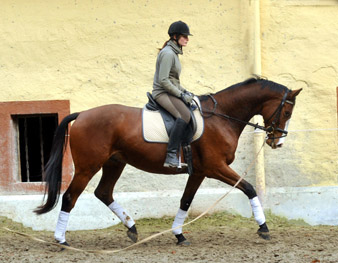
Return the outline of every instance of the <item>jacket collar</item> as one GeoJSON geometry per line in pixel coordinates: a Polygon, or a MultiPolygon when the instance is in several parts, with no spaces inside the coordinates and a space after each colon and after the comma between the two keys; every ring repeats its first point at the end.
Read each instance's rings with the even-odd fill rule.
{"type": "Polygon", "coordinates": [[[178,46],[176,42],[172,40],[169,40],[167,44],[168,46],[172,47],[173,51],[177,54],[178,54],[182,55],[183,53],[182,49],[178,46]]]}

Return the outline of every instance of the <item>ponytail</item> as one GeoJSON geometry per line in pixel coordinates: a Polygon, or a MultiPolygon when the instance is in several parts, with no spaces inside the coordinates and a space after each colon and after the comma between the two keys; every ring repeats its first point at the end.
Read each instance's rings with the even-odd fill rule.
{"type": "Polygon", "coordinates": [[[158,48],[159,51],[161,51],[167,44],[171,39],[167,40],[163,45],[162,48],[158,48]]]}
{"type": "MultiPolygon", "coordinates": [[[[172,40],[176,42],[178,45],[178,39],[180,36],[181,35],[176,35],[177,41],[174,37],[174,35],[170,36],[170,39],[165,42],[162,47],[163,48],[158,48],[159,52],[165,47],[170,40],[172,40]]],[[[181,49],[183,48],[179,45],[181,49]]]]}

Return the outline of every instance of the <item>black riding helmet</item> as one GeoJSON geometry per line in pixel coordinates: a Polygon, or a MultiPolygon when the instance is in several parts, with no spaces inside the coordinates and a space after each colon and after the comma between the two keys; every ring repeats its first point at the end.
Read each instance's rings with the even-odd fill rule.
{"type": "Polygon", "coordinates": [[[187,24],[181,21],[177,21],[173,23],[172,23],[169,28],[168,31],[169,36],[172,37],[174,35],[180,35],[191,36],[189,28],[187,24]]]}

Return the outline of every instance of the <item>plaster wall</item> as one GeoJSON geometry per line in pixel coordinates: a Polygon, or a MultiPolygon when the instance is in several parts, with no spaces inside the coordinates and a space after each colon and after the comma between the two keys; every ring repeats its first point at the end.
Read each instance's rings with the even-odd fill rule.
{"type": "Polygon", "coordinates": [[[261,8],[262,69],[263,74],[293,89],[304,88],[297,100],[297,104],[289,127],[290,132],[284,149],[276,151],[266,148],[265,157],[266,179],[268,187],[287,186],[330,186],[338,185],[337,108],[338,66],[338,26],[337,22],[338,10],[338,1],[293,1],[287,0],[281,1],[263,0],[261,8]]]}
{"type": "MultiPolygon", "coordinates": [[[[219,91],[233,84],[249,78],[253,69],[253,31],[252,14],[254,1],[218,0],[171,1],[170,5],[165,1],[135,0],[94,1],[86,0],[78,1],[2,0],[0,12],[0,101],[53,100],[70,100],[71,113],[110,103],[116,103],[140,107],[146,103],[146,92],[151,91],[157,51],[168,38],[167,30],[170,23],[180,19],[188,23],[193,35],[181,58],[183,70],[181,76],[182,85],[196,95],[219,91]]],[[[303,88],[289,128],[290,132],[283,149],[272,150],[265,146],[265,167],[267,190],[282,187],[289,187],[338,186],[337,145],[337,100],[338,54],[336,50],[338,39],[337,32],[338,2],[331,0],[260,0],[262,75],[293,89],[303,88]]],[[[116,193],[160,191],[183,191],[187,179],[186,175],[173,176],[148,174],[128,166],[116,186],[116,193]]],[[[254,157],[252,129],[248,128],[242,134],[233,167],[240,175],[244,172],[254,157]]],[[[211,180],[205,180],[201,189],[224,188],[224,184],[211,180]]],[[[87,187],[86,192],[92,193],[100,177],[99,172],[87,187]]],[[[251,169],[246,177],[250,183],[255,184],[255,174],[251,169]]],[[[288,210],[285,205],[279,212],[288,210]]]]}
{"type": "MultiPolygon", "coordinates": [[[[185,88],[196,94],[202,94],[216,92],[249,77],[250,71],[250,6],[246,1],[172,1],[170,5],[164,1],[101,1],[40,1],[3,0],[0,12],[1,21],[0,28],[1,71],[0,78],[3,84],[0,93],[0,101],[62,99],[70,100],[71,113],[106,104],[115,103],[141,107],[146,103],[146,92],[151,91],[156,58],[159,49],[168,38],[167,31],[170,23],[181,19],[188,23],[193,35],[181,58],[182,67],[181,82],[185,88]]],[[[147,174],[127,166],[117,186],[115,191],[143,191],[163,189],[184,189],[186,175],[172,177],[147,174]]],[[[245,166],[251,159],[252,133],[244,134],[240,144],[250,146],[238,151],[238,172],[245,171],[245,166]]],[[[97,184],[100,176],[100,172],[89,184],[86,192],[92,192],[97,184]]],[[[206,179],[205,184],[209,187],[223,187],[223,184],[206,179]]]]}

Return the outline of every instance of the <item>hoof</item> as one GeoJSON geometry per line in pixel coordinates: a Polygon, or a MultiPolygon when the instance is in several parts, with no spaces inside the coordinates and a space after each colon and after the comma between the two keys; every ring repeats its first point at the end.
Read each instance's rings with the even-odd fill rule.
{"type": "MultiPolygon", "coordinates": [[[[58,243],[62,246],[69,247],[71,246],[65,241],[65,242],[60,243],[62,242],[60,242],[58,243]]],[[[61,251],[63,251],[67,249],[65,248],[61,248],[60,252],[61,251]]]]}
{"type": "Polygon", "coordinates": [[[135,244],[138,240],[138,235],[136,232],[136,234],[131,232],[131,231],[128,230],[127,233],[127,235],[135,244]]]}
{"type": "Polygon", "coordinates": [[[178,242],[177,243],[178,246],[190,246],[191,244],[189,241],[185,240],[184,241],[178,242]]]}
{"type": "Polygon", "coordinates": [[[260,225],[260,227],[257,232],[258,235],[265,240],[271,240],[270,233],[269,235],[269,230],[265,222],[264,224],[260,225]]]}
{"type": "Polygon", "coordinates": [[[188,241],[186,239],[183,235],[184,234],[177,234],[179,235],[175,235],[177,239],[178,240],[176,244],[182,246],[189,246],[191,243],[188,241]]]}
{"type": "Polygon", "coordinates": [[[260,232],[258,229],[257,233],[259,236],[265,240],[271,240],[271,238],[269,232],[260,232]]]}
{"type": "Polygon", "coordinates": [[[132,226],[132,227],[128,229],[127,234],[127,235],[135,244],[138,240],[138,235],[135,225],[132,226]]]}

